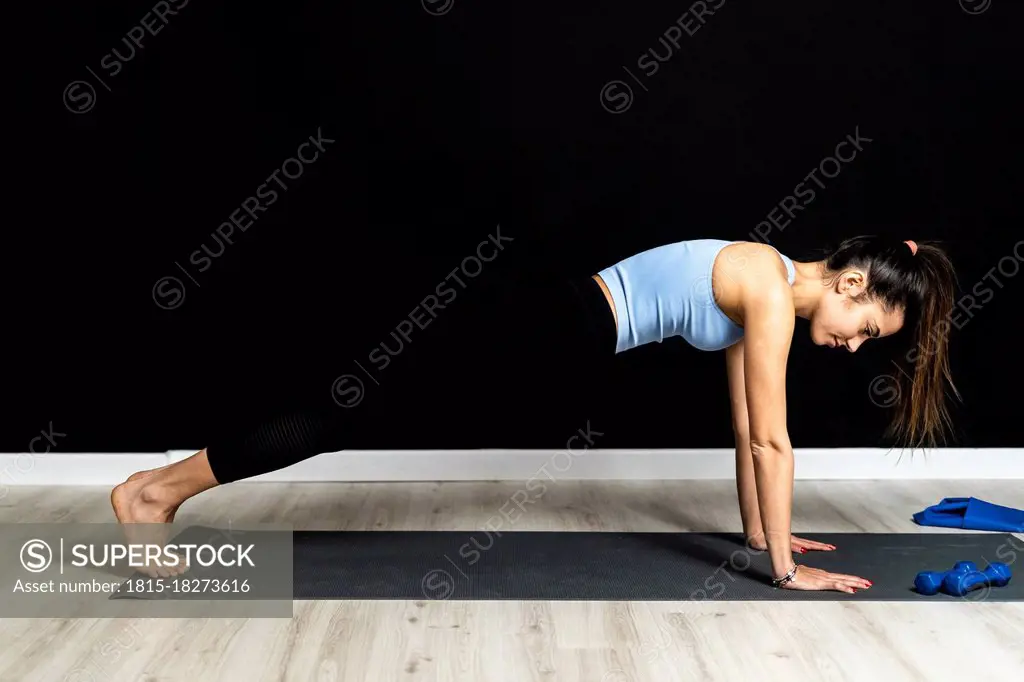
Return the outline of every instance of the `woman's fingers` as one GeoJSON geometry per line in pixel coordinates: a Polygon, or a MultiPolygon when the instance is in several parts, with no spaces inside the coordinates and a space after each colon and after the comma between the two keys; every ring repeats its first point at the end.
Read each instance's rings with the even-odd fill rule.
{"type": "Polygon", "coordinates": [[[842,574],[831,574],[831,576],[857,585],[862,585],[867,587],[872,585],[871,581],[857,576],[842,574]]]}
{"type": "Polygon", "coordinates": [[[869,581],[857,578],[852,578],[836,574],[829,574],[827,580],[838,586],[845,592],[853,592],[864,589],[869,589],[871,585],[869,581]]]}
{"type": "Polygon", "coordinates": [[[795,536],[793,536],[792,541],[794,549],[798,549],[822,551],[831,551],[837,549],[834,545],[806,539],[795,536]]]}

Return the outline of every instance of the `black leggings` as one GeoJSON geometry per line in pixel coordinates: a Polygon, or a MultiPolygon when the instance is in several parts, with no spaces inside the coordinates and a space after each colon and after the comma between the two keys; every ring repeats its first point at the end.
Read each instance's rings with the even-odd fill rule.
{"type": "MultiPolygon", "coordinates": [[[[439,386],[449,404],[479,411],[482,406],[507,404],[511,389],[530,394],[524,406],[528,411],[537,407],[531,419],[544,420],[544,412],[566,401],[597,399],[616,346],[615,322],[607,302],[597,283],[589,276],[531,283],[513,288],[509,293],[476,301],[453,301],[453,317],[460,304],[468,306],[458,312],[466,328],[454,335],[449,328],[437,331],[432,343],[421,344],[414,362],[401,363],[401,336],[394,332],[371,354],[379,361],[398,350],[388,378],[399,372],[416,371],[417,383],[433,382],[430,397],[410,399],[421,404],[434,401],[434,388],[439,386]]],[[[222,428],[205,449],[215,479],[222,484],[281,469],[318,454],[351,448],[351,435],[360,418],[359,397],[374,388],[374,366],[370,360],[340,363],[334,358],[306,375],[287,405],[258,406],[240,422],[222,428]]],[[[415,333],[427,338],[433,332],[428,325],[415,333]]],[[[420,322],[431,319],[425,314],[416,315],[420,322]]],[[[394,415],[396,427],[401,424],[401,414],[394,415]]],[[[437,312],[438,323],[449,312],[437,312]]],[[[497,447],[486,442],[478,447],[497,447]]],[[[379,390],[387,389],[382,379],[379,390]]]]}

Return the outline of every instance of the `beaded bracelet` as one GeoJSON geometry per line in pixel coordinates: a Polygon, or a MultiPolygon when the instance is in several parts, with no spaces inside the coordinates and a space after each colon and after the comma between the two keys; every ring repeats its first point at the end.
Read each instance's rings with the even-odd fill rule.
{"type": "Polygon", "coordinates": [[[783,576],[779,578],[773,578],[772,581],[773,586],[777,588],[782,586],[792,581],[795,577],[799,566],[795,565],[788,573],[783,576]]]}

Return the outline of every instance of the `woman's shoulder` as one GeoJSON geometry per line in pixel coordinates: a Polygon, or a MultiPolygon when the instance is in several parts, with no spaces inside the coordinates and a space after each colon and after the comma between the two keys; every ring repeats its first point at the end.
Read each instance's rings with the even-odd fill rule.
{"type": "Polygon", "coordinates": [[[769,245],[756,242],[736,242],[723,247],[716,259],[713,270],[714,287],[720,304],[733,311],[737,318],[742,316],[741,310],[752,304],[760,306],[768,305],[785,307],[793,305],[788,267],[779,252],[769,245]]]}
{"type": "Polygon", "coordinates": [[[768,244],[757,242],[737,241],[723,247],[715,262],[716,274],[721,267],[722,273],[738,280],[751,280],[766,285],[778,278],[788,286],[789,282],[789,269],[783,256],[778,250],[768,244]]]}

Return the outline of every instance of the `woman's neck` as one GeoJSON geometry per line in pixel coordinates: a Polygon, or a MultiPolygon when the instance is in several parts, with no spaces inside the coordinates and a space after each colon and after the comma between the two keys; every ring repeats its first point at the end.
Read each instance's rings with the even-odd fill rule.
{"type": "Polygon", "coordinates": [[[821,276],[823,261],[819,261],[806,263],[794,261],[795,275],[793,286],[795,312],[798,317],[808,320],[817,307],[824,292],[824,287],[821,276]]]}

